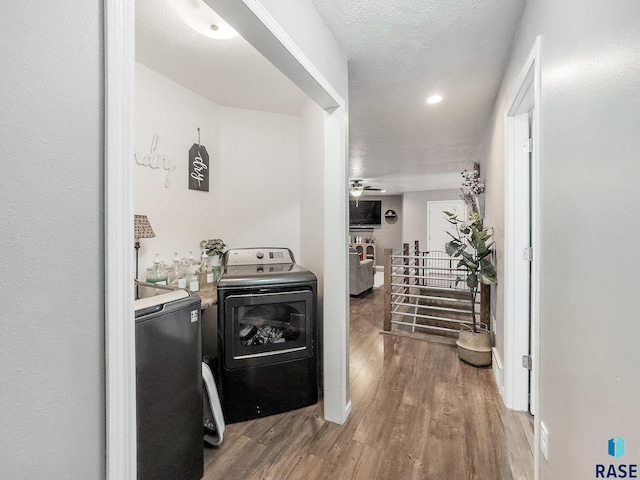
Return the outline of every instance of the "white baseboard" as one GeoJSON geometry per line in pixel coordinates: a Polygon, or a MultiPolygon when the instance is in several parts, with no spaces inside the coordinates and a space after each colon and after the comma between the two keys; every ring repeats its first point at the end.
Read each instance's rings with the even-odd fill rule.
{"type": "Polygon", "coordinates": [[[502,361],[500,357],[499,353],[495,347],[492,350],[492,367],[497,386],[499,391],[500,395],[504,397],[504,373],[502,361]]]}

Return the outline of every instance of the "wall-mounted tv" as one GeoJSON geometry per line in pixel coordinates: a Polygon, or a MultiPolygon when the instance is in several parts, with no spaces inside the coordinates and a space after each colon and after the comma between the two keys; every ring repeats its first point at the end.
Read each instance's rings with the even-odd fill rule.
{"type": "Polygon", "coordinates": [[[349,200],[349,223],[350,227],[366,227],[381,226],[381,200],[359,200],[356,207],[356,201],[349,200]]]}

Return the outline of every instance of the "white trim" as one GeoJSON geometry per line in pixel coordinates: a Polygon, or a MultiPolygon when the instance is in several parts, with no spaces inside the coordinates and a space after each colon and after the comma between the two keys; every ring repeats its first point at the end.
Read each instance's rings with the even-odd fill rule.
{"type": "Polygon", "coordinates": [[[345,107],[345,101],[315,66],[295,43],[286,33],[258,0],[242,0],[253,13],[283,45],[286,49],[300,64],[304,69],[335,102],[337,104],[332,106],[320,105],[327,110],[333,107],[345,107]]]}
{"type": "Polygon", "coordinates": [[[498,351],[494,346],[492,349],[492,368],[494,375],[495,380],[500,394],[504,396],[504,374],[502,361],[498,351]]]}
{"type": "MultiPolygon", "coordinates": [[[[506,145],[505,166],[505,285],[504,299],[505,329],[505,373],[504,377],[505,391],[504,400],[507,407],[514,409],[526,409],[526,396],[528,392],[528,382],[522,380],[526,377],[526,370],[520,366],[520,360],[523,336],[528,339],[529,333],[529,324],[517,320],[523,316],[517,313],[530,308],[532,370],[531,393],[531,411],[536,415],[534,427],[534,445],[539,445],[539,416],[540,316],[540,281],[541,275],[540,258],[541,244],[540,219],[542,215],[540,198],[541,158],[541,132],[540,128],[541,106],[541,37],[537,36],[516,85],[516,89],[505,115],[506,145]],[[522,284],[518,278],[517,260],[519,256],[516,234],[517,226],[517,205],[518,199],[516,190],[514,160],[517,156],[518,146],[514,140],[518,126],[518,116],[526,113],[533,108],[532,116],[533,146],[531,176],[531,244],[533,256],[531,267],[530,286],[530,305],[523,305],[525,296],[516,291],[522,284]]],[[[540,452],[537,446],[534,450],[534,479],[540,478],[540,452]]]]}
{"type": "Polygon", "coordinates": [[[325,117],[325,180],[324,193],[325,197],[324,220],[324,295],[323,314],[324,320],[323,337],[324,385],[324,415],[326,419],[335,423],[342,424],[346,421],[350,411],[349,369],[348,256],[347,240],[348,230],[347,204],[348,192],[346,152],[346,111],[342,106],[325,117]]]}
{"type": "Polygon", "coordinates": [[[136,451],[135,333],[133,315],[133,258],[132,159],[134,68],[134,13],[133,2],[122,0],[107,0],[104,5],[105,27],[105,141],[104,149],[105,241],[105,369],[106,393],[106,480],[134,480],[137,472],[136,451]]]}

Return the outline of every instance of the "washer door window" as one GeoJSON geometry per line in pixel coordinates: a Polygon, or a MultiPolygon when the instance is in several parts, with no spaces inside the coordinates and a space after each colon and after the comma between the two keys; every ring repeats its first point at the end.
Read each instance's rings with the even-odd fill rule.
{"type": "Polygon", "coordinates": [[[238,367],[271,363],[307,357],[312,353],[313,323],[312,315],[313,309],[313,296],[310,290],[303,291],[230,295],[225,300],[225,357],[227,367],[238,367]]]}

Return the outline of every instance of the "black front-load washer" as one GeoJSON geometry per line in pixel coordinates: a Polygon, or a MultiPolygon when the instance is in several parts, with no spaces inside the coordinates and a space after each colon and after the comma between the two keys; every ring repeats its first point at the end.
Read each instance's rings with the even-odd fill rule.
{"type": "Polygon", "coordinates": [[[286,248],[246,248],[227,250],[223,259],[223,273],[218,286],[218,341],[217,376],[224,417],[228,424],[287,411],[318,403],[318,364],[317,279],[313,273],[295,263],[292,252],[286,248]]]}

